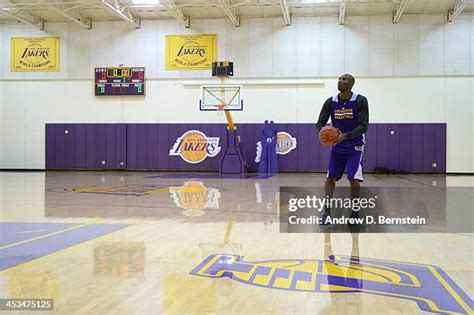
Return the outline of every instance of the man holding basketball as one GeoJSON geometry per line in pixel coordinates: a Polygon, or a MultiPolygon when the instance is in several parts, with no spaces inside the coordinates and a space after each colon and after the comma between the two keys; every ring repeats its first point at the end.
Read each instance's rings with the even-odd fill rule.
{"type": "MultiPolygon", "coordinates": [[[[346,168],[347,170],[347,177],[350,182],[352,198],[358,197],[360,186],[359,182],[363,181],[362,172],[362,158],[365,141],[364,135],[368,128],[369,118],[368,102],[366,97],[351,91],[356,79],[351,74],[342,74],[338,80],[338,86],[339,94],[329,98],[325,102],[320,113],[316,126],[319,132],[326,124],[330,116],[332,125],[340,131],[339,135],[331,149],[327,178],[325,182],[325,192],[327,197],[331,198],[334,192],[335,186],[335,182],[341,178],[346,168]]],[[[323,224],[330,215],[331,217],[330,208],[326,207],[322,220],[323,224]]],[[[352,210],[351,218],[358,218],[358,212],[352,210]]]]}

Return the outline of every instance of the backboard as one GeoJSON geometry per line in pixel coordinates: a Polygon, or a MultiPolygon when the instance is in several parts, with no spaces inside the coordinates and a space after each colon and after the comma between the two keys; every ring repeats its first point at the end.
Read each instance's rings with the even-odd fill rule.
{"type": "Polygon", "coordinates": [[[200,111],[214,111],[223,109],[229,111],[239,111],[243,110],[242,85],[203,85],[201,88],[200,111]]]}

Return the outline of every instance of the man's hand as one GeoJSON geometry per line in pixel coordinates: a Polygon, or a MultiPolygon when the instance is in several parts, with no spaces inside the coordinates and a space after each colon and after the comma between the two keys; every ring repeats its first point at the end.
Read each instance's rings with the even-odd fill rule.
{"type": "Polygon", "coordinates": [[[347,135],[341,132],[340,132],[339,136],[335,144],[333,145],[335,145],[347,139],[347,135]]]}

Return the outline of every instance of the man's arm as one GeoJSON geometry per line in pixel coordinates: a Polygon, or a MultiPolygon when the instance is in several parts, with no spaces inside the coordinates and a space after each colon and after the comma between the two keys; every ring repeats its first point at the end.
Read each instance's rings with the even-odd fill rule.
{"type": "Polygon", "coordinates": [[[369,121],[369,116],[368,103],[367,99],[363,96],[359,96],[357,100],[358,106],[358,126],[346,134],[346,139],[352,139],[357,137],[367,132],[369,121]]]}
{"type": "Polygon", "coordinates": [[[331,98],[328,98],[323,105],[316,125],[317,130],[320,131],[322,127],[324,127],[328,121],[330,116],[330,112],[331,98]]]}

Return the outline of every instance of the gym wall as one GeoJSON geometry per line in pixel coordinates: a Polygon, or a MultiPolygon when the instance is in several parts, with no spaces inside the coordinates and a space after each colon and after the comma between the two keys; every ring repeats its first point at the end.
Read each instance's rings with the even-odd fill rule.
{"type": "Polygon", "coordinates": [[[337,76],[345,72],[353,73],[357,80],[354,90],[368,97],[372,123],[447,123],[447,172],[474,172],[473,146],[474,96],[474,14],[462,14],[454,23],[445,23],[445,15],[404,15],[399,24],[391,24],[391,16],[347,17],[345,26],[338,25],[336,17],[294,18],[292,26],[286,27],[282,18],[254,19],[243,19],[241,28],[234,28],[226,19],[192,20],[191,29],[185,29],[173,21],[142,21],[141,30],[132,29],[124,22],[95,22],[92,30],[84,30],[71,23],[47,23],[42,31],[18,24],[0,24],[0,102],[0,168],[45,168],[45,123],[224,123],[224,118],[213,113],[198,112],[199,84],[217,83],[216,79],[210,78],[210,71],[165,71],[164,62],[165,36],[169,34],[206,33],[218,33],[219,59],[234,61],[236,79],[260,84],[244,87],[245,111],[233,115],[236,123],[260,123],[267,118],[279,123],[311,123],[316,120],[321,106],[326,98],[336,93],[337,76]],[[10,37],[61,36],[61,71],[50,73],[10,73],[10,37]],[[145,98],[95,98],[93,91],[93,67],[119,66],[146,66],[147,88],[145,98]],[[292,84],[275,84],[290,79],[292,84]]]}

